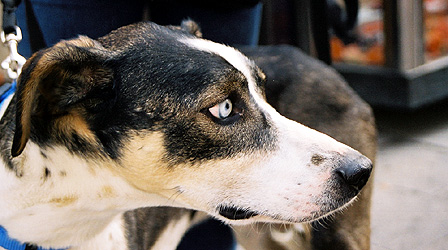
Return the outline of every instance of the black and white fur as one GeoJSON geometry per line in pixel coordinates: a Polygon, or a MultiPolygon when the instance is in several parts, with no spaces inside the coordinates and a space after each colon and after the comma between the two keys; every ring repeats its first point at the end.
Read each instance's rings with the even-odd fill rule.
{"type": "MultiPolygon", "coordinates": [[[[195,25],[184,23],[182,27],[162,27],[152,23],[140,23],[119,29],[96,41],[85,37],[61,42],[51,48],[38,52],[29,59],[18,82],[18,90],[0,122],[0,179],[0,224],[17,240],[45,247],[80,249],[128,249],[128,238],[123,213],[137,208],[165,206],[199,210],[233,225],[257,222],[277,222],[298,223],[312,221],[327,215],[352,201],[366,182],[371,170],[371,162],[358,152],[325,135],[281,116],[265,101],[263,87],[264,75],[256,65],[235,49],[196,37],[195,25]],[[231,112],[220,117],[219,109],[230,102],[231,112]]],[[[152,249],[174,249],[177,243],[166,237],[175,234],[180,237],[191,224],[191,213],[180,213],[157,237],[152,249]]]]}

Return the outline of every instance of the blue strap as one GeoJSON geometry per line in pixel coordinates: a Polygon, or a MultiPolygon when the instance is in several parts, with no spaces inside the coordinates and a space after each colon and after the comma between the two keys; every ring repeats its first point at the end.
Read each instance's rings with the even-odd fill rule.
{"type": "MultiPolygon", "coordinates": [[[[0,247],[2,247],[7,250],[26,250],[29,245],[25,243],[22,243],[16,240],[9,237],[7,232],[1,225],[0,227],[0,247]]],[[[62,249],[46,248],[38,247],[37,250],[65,250],[67,249],[62,249]]],[[[31,248],[34,249],[36,248],[31,248]]]]}
{"type": "Polygon", "coordinates": [[[0,100],[0,108],[3,105],[4,101],[16,91],[17,87],[16,81],[14,81],[9,89],[7,90],[2,94],[1,93],[0,100]]]}
{"type": "Polygon", "coordinates": [[[5,229],[1,226],[0,227],[0,246],[8,250],[25,250],[26,246],[26,244],[20,242],[9,237],[5,229]]]}

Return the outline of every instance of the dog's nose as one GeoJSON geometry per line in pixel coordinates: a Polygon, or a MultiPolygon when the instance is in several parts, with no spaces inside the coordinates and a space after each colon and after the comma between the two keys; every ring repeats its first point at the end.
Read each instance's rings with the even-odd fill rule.
{"type": "Polygon", "coordinates": [[[338,177],[346,184],[353,188],[354,190],[359,191],[364,187],[368,180],[372,171],[373,166],[370,160],[363,156],[358,158],[355,160],[351,160],[340,166],[334,170],[338,177]]]}

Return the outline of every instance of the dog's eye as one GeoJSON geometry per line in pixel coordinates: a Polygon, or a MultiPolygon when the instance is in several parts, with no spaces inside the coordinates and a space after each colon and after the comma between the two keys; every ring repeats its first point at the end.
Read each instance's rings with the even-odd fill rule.
{"type": "Polygon", "coordinates": [[[219,119],[223,119],[227,118],[231,114],[233,109],[233,105],[231,101],[228,99],[226,99],[226,100],[210,108],[209,107],[209,112],[215,117],[219,119]]]}

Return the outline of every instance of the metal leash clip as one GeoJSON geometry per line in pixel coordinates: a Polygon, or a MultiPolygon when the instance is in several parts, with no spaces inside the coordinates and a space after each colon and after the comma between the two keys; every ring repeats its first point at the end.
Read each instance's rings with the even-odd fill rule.
{"type": "Polygon", "coordinates": [[[26,59],[18,53],[18,44],[22,39],[22,35],[21,30],[17,25],[15,28],[16,34],[12,33],[5,35],[4,30],[0,34],[0,38],[3,43],[8,46],[9,50],[9,56],[1,63],[1,67],[6,70],[9,78],[13,79],[17,79],[21,72],[22,66],[26,63],[26,59]]]}

